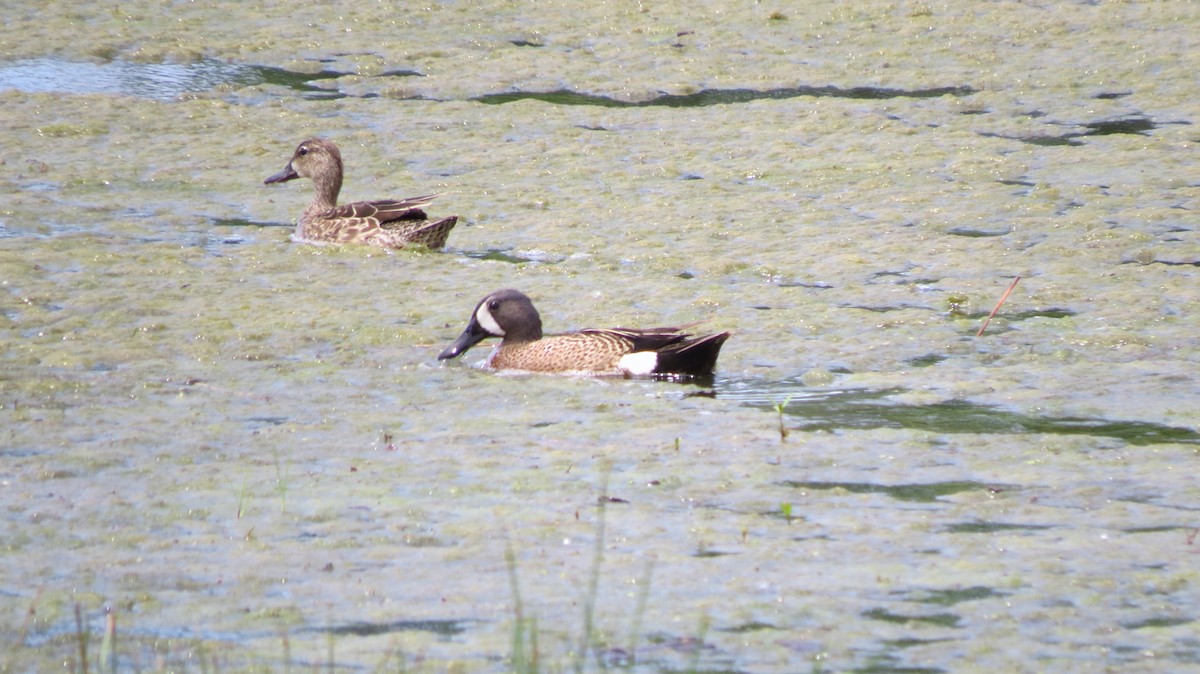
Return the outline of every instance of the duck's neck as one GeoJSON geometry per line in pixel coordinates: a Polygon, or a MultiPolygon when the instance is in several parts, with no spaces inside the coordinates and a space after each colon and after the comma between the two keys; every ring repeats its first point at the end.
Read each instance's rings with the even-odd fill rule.
{"type": "Polygon", "coordinates": [[[314,216],[329,210],[336,206],[342,183],[342,175],[337,175],[314,180],[315,194],[313,199],[305,213],[306,217],[314,216]]]}
{"type": "Polygon", "coordinates": [[[527,318],[528,322],[519,324],[514,327],[509,329],[502,340],[508,344],[515,344],[538,341],[543,338],[542,327],[540,317],[535,313],[531,316],[527,318]]]}

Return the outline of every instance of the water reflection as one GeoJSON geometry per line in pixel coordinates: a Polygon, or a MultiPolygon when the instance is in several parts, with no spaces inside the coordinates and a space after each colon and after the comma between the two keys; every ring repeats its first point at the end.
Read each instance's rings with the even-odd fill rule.
{"type": "Polygon", "coordinates": [[[191,64],[150,64],[115,61],[106,63],[71,62],[54,59],[41,58],[20,60],[0,68],[0,89],[15,89],[28,92],[104,93],[123,94],[161,100],[170,100],[182,94],[208,90],[222,83],[238,79],[245,67],[208,61],[191,64]]]}
{"type": "MultiPolygon", "coordinates": [[[[185,64],[114,61],[105,63],[75,62],[49,58],[19,60],[0,66],[0,90],[13,89],[26,92],[59,92],[81,94],[97,93],[127,95],[159,100],[173,100],[184,94],[203,92],[227,84],[250,86],[261,84],[277,85],[306,94],[305,98],[338,98],[343,94],[311,85],[315,81],[340,78],[344,73],[324,70],[316,73],[302,73],[271,67],[231,64],[213,60],[206,60],[185,64]]],[[[384,75],[397,76],[417,75],[409,71],[396,71],[384,75]]]]}

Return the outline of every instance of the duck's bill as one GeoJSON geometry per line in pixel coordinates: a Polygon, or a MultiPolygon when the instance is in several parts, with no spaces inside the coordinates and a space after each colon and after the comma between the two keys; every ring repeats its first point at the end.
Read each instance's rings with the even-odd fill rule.
{"type": "Polygon", "coordinates": [[[269,184],[283,182],[298,178],[298,175],[290,163],[281,171],[264,180],[264,184],[269,184]]]}
{"type": "Polygon", "coordinates": [[[460,356],[472,347],[490,335],[479,327],[473,319],[471,322],[459,337],[448,347],[439,354],[438,360],[446,360],[460,356]]]}

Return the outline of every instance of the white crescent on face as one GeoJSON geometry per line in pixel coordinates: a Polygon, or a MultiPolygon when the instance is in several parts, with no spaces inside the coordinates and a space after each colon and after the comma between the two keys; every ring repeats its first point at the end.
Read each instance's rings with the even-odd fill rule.
{"type": "Polygon", "coordinates": [[[486,301],[479,305],[475,315],[475,319],[480,326],[490,334],[499,337],[503,337],[506,333],[499,325],[489,311],[487,305],[486,301]]]}

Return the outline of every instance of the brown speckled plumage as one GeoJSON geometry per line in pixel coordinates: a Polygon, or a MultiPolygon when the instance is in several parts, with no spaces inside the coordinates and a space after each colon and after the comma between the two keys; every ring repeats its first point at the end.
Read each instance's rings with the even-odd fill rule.
{"type": "Polygon", "coordinates": [[[486,362],[491,369],[551,373],[585,374],[594,376],[667,375],[711,376],[721,345],[731,334],[727,332],[697,337],[674,327],[643,329],[589,329],[557,335],[543,336],[540,317],[528,297],[516,290],[507,289],[495,292],[481,300],[461,336],[438,356],[442,360],[458,356],[483,339],[493,336],[503,338],[486,362]],[[647,358],[654,369],[646,371],[633,371],[629,362],[621,359],[637,353],[647,358]]]}
{"type": "Polygon", "coordinates": [[[430,222],[421,207],[433,200],[436,194],[399,200],[365,201],[336,205],[343,179],[343,163],[339,149],[331,140],[312,138],[300,143],[285,169],[263,181],[268,184],[304,177],[313,179],[315,189],[314,198],[299,219],[293,238],[298,241],[344,243],[363,243],[393,248],[401,248],[413,244],[422,244],[432,249],[443,248],[450,231],[457,223],[457,215],[430,222]]]}

